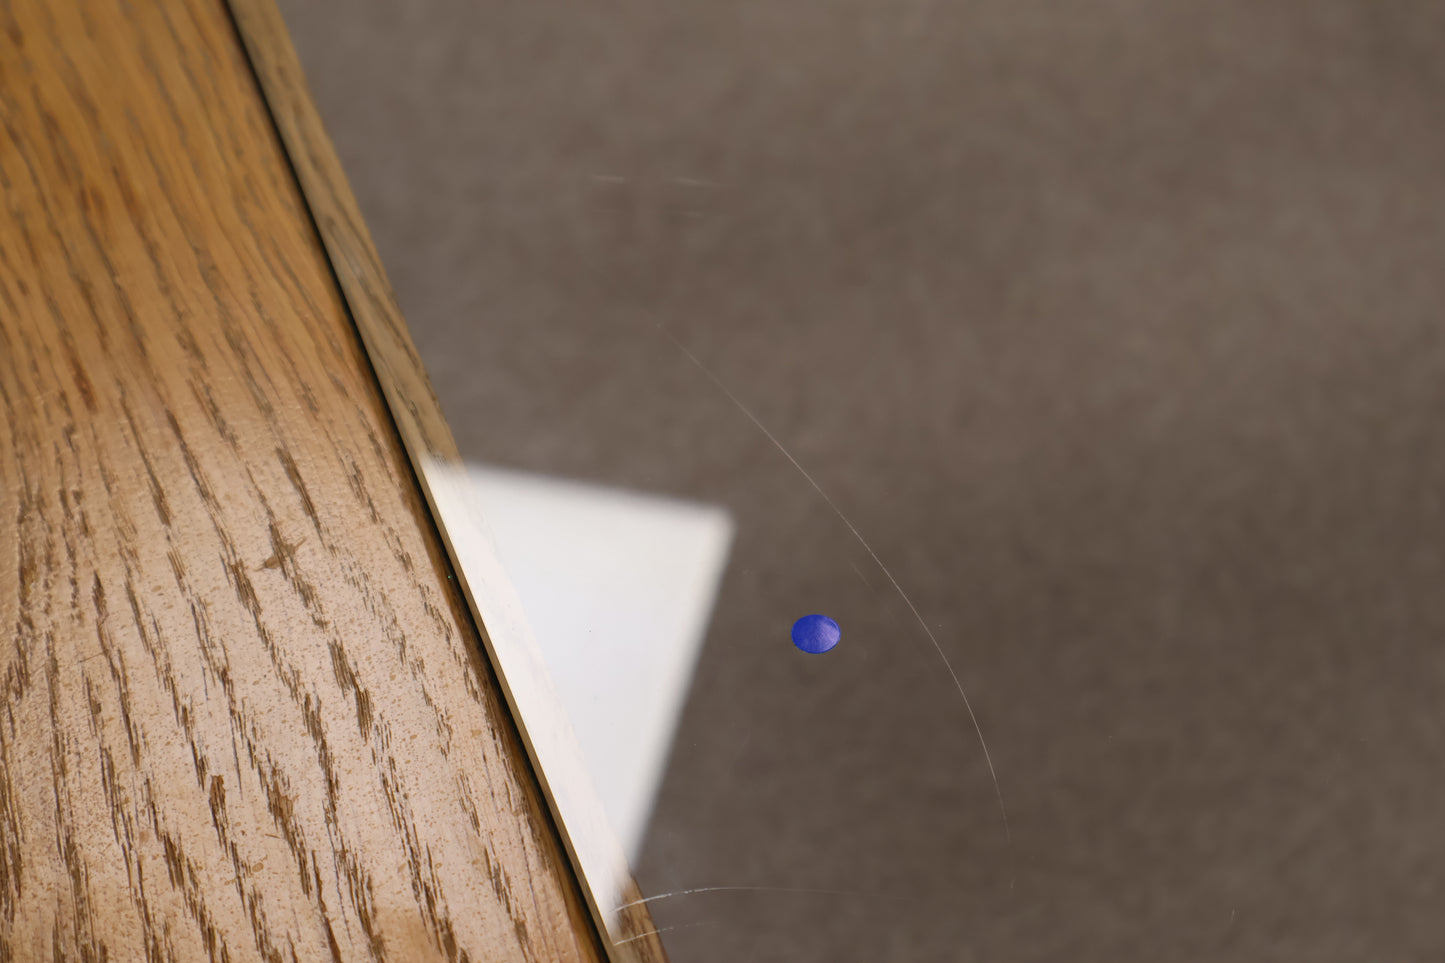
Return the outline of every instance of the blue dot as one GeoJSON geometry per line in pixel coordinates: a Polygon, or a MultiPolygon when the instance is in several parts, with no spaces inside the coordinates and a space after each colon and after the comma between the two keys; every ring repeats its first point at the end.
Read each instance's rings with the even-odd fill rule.
{"type": "Polygon", "coordinates": [[[821,654],[830,650],[840,641],[841,631],[837,622],[826,616],[819,614],[810,614],[799,619],[794,625],[791,633],[792,641],[798,649],[810,654],[821,654]]]}

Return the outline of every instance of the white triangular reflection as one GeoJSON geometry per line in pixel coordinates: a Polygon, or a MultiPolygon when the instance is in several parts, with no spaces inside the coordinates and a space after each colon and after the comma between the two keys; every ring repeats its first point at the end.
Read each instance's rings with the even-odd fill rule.
{"type": "Polygon", "coordinates": [[[732,517],[720,507],[470,464],[466,475],[485,514],[502,564],[517,593],[606,814],[631,863],[635,865],[726,562],[733,533],[732,517]]]}

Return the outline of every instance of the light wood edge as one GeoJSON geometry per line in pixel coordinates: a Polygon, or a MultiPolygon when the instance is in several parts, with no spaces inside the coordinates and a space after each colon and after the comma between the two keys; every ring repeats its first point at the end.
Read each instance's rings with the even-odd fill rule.
{"type": "Polygon", "coordinates": [[[355,324],[367,352],[521,736],[609,958],[615,963],[665,963],[666,955],[649,912],[601,806],[564,708],[553,689],[545,664],[490,539],[482,511],[465,480],[465,468],[343,170],[312,99],[290,37],[274,0],[226,0],[256,77],[355,324]]]}

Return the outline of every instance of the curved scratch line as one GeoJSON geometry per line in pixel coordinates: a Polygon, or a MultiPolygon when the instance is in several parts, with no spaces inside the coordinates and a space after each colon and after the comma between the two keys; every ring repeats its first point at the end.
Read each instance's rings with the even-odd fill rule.
{"type": "Polygon", "coordinates": [[[674,891],[638,899],[621,904],[615,908],[614,912],[631,907],[669,898],[703,893],[726,892],[757,892],[848,896],[857,894],[851,891],[845,891],[826,889],[796,888],[757,886],[713,886],[674,891]]]}
{"type": "Polygon", "coordinates": [[[820,485],[742,401],[730,390],[694,355],[668,331],[659,324],[658,329],[710,380],[734,403],[805,478],[864,548],[906,604],[934,647],[949,673],[973,724],[992,780],[1008,845],[1012,852],[1011,830],[999,780],[979,721],[958,676],[946,654],[914,604],[888,568],[859,531],[826,493],[820,485]]]}
{"type": "Polygon", "coordinates": [[[612,942],[612,946],[620,946],[663,933],[681,929],[713,925],[717,925],[712,921],[701,921],[693,923],[681,924],[657,929],[612,942]]]}

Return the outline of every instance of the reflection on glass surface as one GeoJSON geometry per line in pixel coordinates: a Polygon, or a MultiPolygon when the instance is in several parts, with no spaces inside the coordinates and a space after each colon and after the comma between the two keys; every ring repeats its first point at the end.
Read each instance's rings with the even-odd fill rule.
{"type": "Polygon", "coordinates": [[[726,512],[710,506],[474,465],[466,473],[495,541],[496,551],[511,580],[571,723],[601,802],[630,862],[636,861],[727,556],[733,526],[726,512]]]}
{"type": "MultiPolygon", "coordinates": [[[[703,637],[634,867],[674,961],[1435,959],[1445,947],[1445,770],[1441,770],[1445,611],[1445,342],[1439,320],[1445,297],[1445,128],[1438,123],[1445,21],[1431,4],[1088,1],[1069,5],[904,0],[592,3],[377,3],[285,5],[303,60],[463,453],[472,462],[717,507],[734,528],[710,617],[675,635],[703,637]],[[790,628],[810,612],[836,619],[842,640],[823,656],[795,649],[790,628]],[[1012,839],[971,717],[930,634],[962,681],[992,753],[1012,839]]],[[[727,542],[717,514],[694,573],[727,542]]],[[[651,606],[625,617],[659,625],[679,615],[651,606]]],[[[569,618],[536,602],[533,619],[569,618]]]]}

